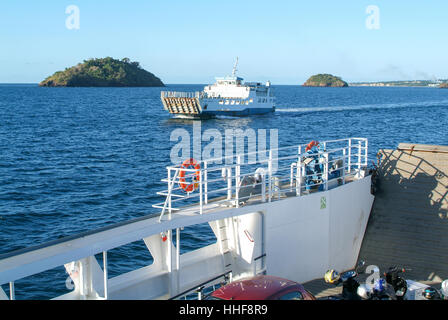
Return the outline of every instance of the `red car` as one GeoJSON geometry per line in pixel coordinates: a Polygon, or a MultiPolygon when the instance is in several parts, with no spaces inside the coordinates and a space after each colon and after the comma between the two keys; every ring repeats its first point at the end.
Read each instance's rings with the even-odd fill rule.
{"type": "Polygon", "coordinates": [[[300,284],[296,282],[278,277],[266,275],[262,275],[239,280],[226,285],[216,290],[206,297],[206,300],[315,300],[317,299],[300,284]]]}

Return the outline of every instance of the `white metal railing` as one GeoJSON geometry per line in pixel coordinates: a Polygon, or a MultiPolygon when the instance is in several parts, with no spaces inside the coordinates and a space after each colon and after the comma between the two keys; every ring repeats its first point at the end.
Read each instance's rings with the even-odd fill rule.
{"type": "Polygon", "coordinates": [[[161,97],[164,98],[202,98],[204,97],[204,93],[202,92],[186,92],[168,91],[161,91],[161,97]]]}
{"type": "Polygon", "coordinates": [[[200,168],[185,168],[180,164],[167,167],[168,179],[161,179],[169,185],[167,189],[156,194],[166,197],[164,202],[152,206],[161,209],[160,222],[166,215],[186,208],[195,213],[202,214],[207,210],[217,206],[236,207],[246,204],[249,199],[255,202],[270,202],[279,200],[285,197],[300,196],[311,192],[324,191],[355,179],[358,172],[368,165],[368,140],[364,138],[348,138],[346,139],[332,140],[321,142],[318,152],[312,153],[306,151],[307,144],[229,156],[221,158],[199,161],[200,168]],[[191,192],[185,192],[182,186],[188,185],[191,180],[197,188],[191,192]],[[183,177],[179,178],[179,172],[183,172],[183,177]]]}
{"type": "MultiPolygon", "coordinates": [[[[250,200],[257,202],[270,202],[292,196],[301,196],[307,193],[327,190],[338,185],[347,183],[354,179],[368,163],[368,141],[364,138],[350,138],[321,142],[322,149],[315,153],[305,152],[306,144],[243,154],[216,159],[200,161],[200,169],[185,169],[178,165],[167,167],[168,177],[162,181],[167,182],[167,189],[157,193],[165,197],[165,201],[153,206],[161,209],[159,220],[160,222],[168,212],[168,219],[171,219],[171,213],[180,210],[190,210],[194,213],[201,214],[206,213],[210,206],[238,207],[250,200]],[[199,175],[197,190],[186,194],[179,185],[181,171],[185,179],[199,175]],[[311,173],[308,169],[309,160],[313,158],[319,160],[320,171],[311,173]],[[248,161],[253,155],[257,156],[255,162],[248,161]],[[255,174],[260,178],[256,181],[249,180],[254,178],[255,174]],[[255,192],[245,193],[244,190],[250,190],[255,192]],[[219,161],[224,164],[215,163],[219,161]]],[[[90,242],[87,238],[97,237],[95,232],[80,236],[72,240],[50,245],[44,247],[51,251],[52,256],[39,257],[32,251],[13,258],[20,262],[19,275],[11,273],[6,269],[0,271],[4,273],[0,285],[9,283],[9,299],[15,300],[15,281],[31,275],[36,274],[73,261],[79,262],[80,278],[89,283],[90,276],[83,276],[84,272],[91,272],[84,266],[83,257],[91,257],[102,252],[103,262],[102,274],[103,295],[99,299],[109,299],[111,283],[119,277],[109,279],[108,250],[148,237],[152,233],[147,224],[143,229],[139,222],[133,222],[132,236],[117,239],[118,226],[103,232],[102,243],[90,242]],[[68,253],[76,248],[76,253],[68,253]]],[[[168,271],[180,269],[180,246],[179,225],[175,225],[176,231],[176,242],[175,253],[169,245],[168,257],[175,255],[175,259],[168,259],[168,271]]],[[[258,265],[254,265],[254,274],[262,273],[265,268],[262,254],[258,265]]],[[[172,230],[168,230],[168,240],[172,241],[172,230]]],[[[86,295],[83,288],[80,284],[80,296],[86,295]]],[[[160,226],[157,233],[165,227],[155,222],[154,226],[160,226]]]]}

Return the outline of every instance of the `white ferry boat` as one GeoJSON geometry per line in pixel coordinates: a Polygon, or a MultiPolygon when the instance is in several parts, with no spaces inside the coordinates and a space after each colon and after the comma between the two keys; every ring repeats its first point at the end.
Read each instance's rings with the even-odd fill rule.
{"type": "MultiPolygon", "coordinates": [[[[352,268],[356,263],[374,198],[371,192],[371,177],[367,169],[368,144],[366,138],[348,138],[257,152],[257,162],[248,164],[247,158],[253,153],[235,155],[220,162],[209,160],[197,162],[190,158],[182,164],[167,167],[166,189],[158,193],[164,200],[155,206],[159,213],[17,251],[0,255],[0,299],[15,299],[16,283],[37,274],[54,277],[56,273],[45,272],[65,266],[66,275],[61,269],[60,276],[73,287],[68,293],[55,295],[54,299],[178,299],[193,292],[199,287],[207,287],[259,274],[274,275],[302,283],[319,278],[330,268],[345,270],[352,268]],[[108,251],[142,241],[142,253],[152,257],[152,262],[135,270],[109,276],[108,251]],[[185,228],[198,225],[207,226],[217,239],[212,244],[208,241],[196,250],[181,253],[180,235],[185,228]],[[9,290],[1,287],[9,284],[9,290]]],[[[134,262],[123,259],[119,264],[132,266],[134,262]]]]}
{"type": "Polygon", "coordinates": [[[247,82],[243,83],[243,78],[236,76],[238,59],[237,59],[231,76],[223,77],[217,77],[215,84],[206,86],[202,92],[187,92],[161,91],[161,98],[164,108],[176,117],[189,118],[205,118],[214,117],[219,115],[230,116],[246,116],[250,115],[271,113],[275,111],[275,99],[271,85],[269,81],[265,84],[257,82],[247,82]]]}

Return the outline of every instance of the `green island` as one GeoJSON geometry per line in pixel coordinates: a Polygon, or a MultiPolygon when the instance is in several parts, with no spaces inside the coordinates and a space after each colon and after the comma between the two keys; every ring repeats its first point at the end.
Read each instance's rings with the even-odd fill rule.
{"type": "Polygon", "coordinates": [[[121,60],[114,59],[110,57],[105,58],[93,58],[61,71],[55,73],[39,83],[39,86],[48,87],[163,87],[165,86],[161,80],[153,74],[141,68],[139,62],[132,62],[128,57],[121,60]]]}
{"type": "Polygon", "coordinates": [[[348,87],[348,84],[339,77],[331,75],[332,74],[316,74],[318,75],[314,75],[307,80],[303,85],[303,86],[312,87],[348,87]]]}

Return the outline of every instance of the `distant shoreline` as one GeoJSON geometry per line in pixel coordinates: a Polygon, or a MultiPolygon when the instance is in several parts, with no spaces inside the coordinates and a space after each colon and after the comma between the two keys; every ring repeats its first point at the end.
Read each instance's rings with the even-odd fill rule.
{"type": "Polygon", "coordinates": [[[385,81],[363,82],[355,82],[348,85],[354,86],[361,87],[359,86],[368,87],[417,87],[434,88],[438,88],[442,84],[448,82],[448,80],[438,79],[440,80],[414,80],[392,81],[385,81]]]}
{"type": "Polygon", "coordinates": [[[438,86],[431,86],[413,85],[415,86],[409,85],[383,85],[385,86],[379,85],[373,85],[355,84],[349,84],[350,87],[362,87],[381,88],[433,88],[438,89],[438,86]]]}

